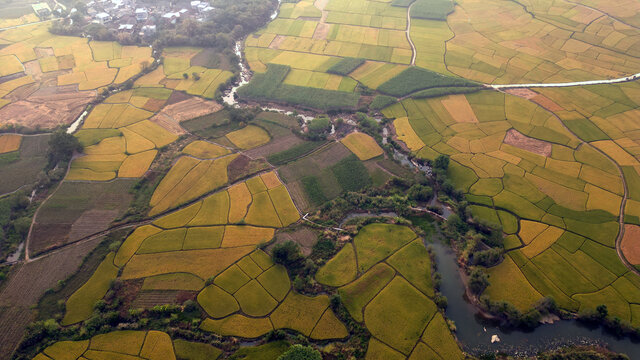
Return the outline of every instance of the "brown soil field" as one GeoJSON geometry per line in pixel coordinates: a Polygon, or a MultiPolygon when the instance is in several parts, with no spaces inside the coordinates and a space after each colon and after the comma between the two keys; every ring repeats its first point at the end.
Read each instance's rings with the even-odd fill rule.
{"type": "Polygon", "coordinates": [[[293,134],[281,137],[274,140],[267,144],[250,150],[244,153],[253,158],[263,157],[263,158],[275,153],[283,151],[303,142],[304,141],[293,134]]]}
{"type": "Polygon", "coordinates": [[[303,213],[310,209],[310,204],[308,200],[305,195],[302,184],[298,181],[297,181],[286,184],[286,187],[289,192],[292,199],[297,208],[303,213]]]}
{"type": "Polygon", "coordinates": [[[185,100],[167,105],[156,116],[164,115],[168,116],[178,122],[184,121],[216,112],[222,109],[223,106],[214,101],[210,101],[195,97],[191,97],[185,100]]]}
{"type": "Polygon", "coordinates": [[[183,92],[178,91],[174,91],[166,101],[166,106],[178,103],[191,98],[192,96],[189,95],[183,92]]]}
{"type": "Polygon", "coordinates": [[[30,307],[36,304],[47,289],[54,287],[59,280],[64,280],[78,268],[87,254],[99,244],[102,239],[98,238],[93,240],[70,246],[52,254],[23,265],[16,265],[0,295],[0,323],[0,327],[3,331],[0,343],[0,358],[9,359],[12,353],[20,341],[27,326],[34,318],[30,307]]]}
{"type": "Polygon", "coordinates": [[[137,180],[115,180],[107,183],[63,182],[53,195],[42,205],[35,216],[33,227],[29,240],[29,248],[30,254],[35,255],[69,243],[92,234],[105,230],[113,220],[124,213],[132,200],[129,190],[137,180]]]}
{"type": "Polygon", "coordinates": [[[165,103],[165,100],[159,99],[150,99],[144,104],[144,109],[153,112],[157,112],[161,110],[165,103]]]}
{"type": "Polygon", "coordinates": [[[277,35],[272,41],[269,45],[269,48],[274,49],[279,49],[280,46],[285,39],[286,41],[286,36],[281,35],[277,35]]]}
{"type": "Polygon", "coordinates": [[[263,170],[265,170],[270,167],[264,160],[260,159],[251,159],[249,156],[241,155],[232,160],[228,167],[228,179],[229,183],[233,183],[241,179],[249,176],[263,170]]]}
{"type": "Polygon", "coordinates": [[[625,258],[633,265],[640,265],[640,226],[626,224],[624,236],[621,243],[621,248],[625,258]]]}
{"type": "Polygon", "coordinates": [[[68,236],[70,241],[76,241],[108,228],[109,225],[116,219],[119,214],[119,210],[105,210],[93,209],[84,212],[72,225],[68,236]]]}
{"type": "Polygon", "coordinates": [[[166,115],[162,114],[158,114],[153,116],[150,120],[151,122],[155,123],[170,132],[177,135],[182,135],[188,132],[177,122],[172,118],[166,115]]]}
{"type": "Polygon", "coordinates": [[[138,293],[135,299],[132,303],[132,308],[150,308],[157,305],[176,304],[180,304],[189,299],[195,299],[197,292],[172,290],[150,290],[146,291],[142,291],[138,293]]]}
{"type": "Polygon", "coordinates": [[[40,58],[51,56],[55,56],[55,54],[53,48],[49,47],[37,47],[33,49],[37,57],[40,58]]]}
{"type": "Polygon", "coordinates": [[[504,143],[517,147],[521,149],[541,155],[547,157],[551,157],[552,148],[552,144],[547,142],[525,136],[516,130],[512,129],[507,132],[504,141],[504,143]]]}
{"type": "Polygon", "coordinates": [[[543,95],[539,94],[538,94],[530,100],[541,106],[553,112],[557,111],[561,111],[565,110],[564,108],[550,99],[543,95]]]}
{"type": "Polygon", "coordinates": [[[539,94],[529,89],[525,88],[517,88],[513,89],[505,89],[504,92],[508,94],[516,96],[527,99],[530,99],[538,95],[540,95],[539,94]]]}
{"type": "Polygon", "coordinates": [[[35,89],[28,89],[28,87],[21,87],[9,95],[23,98],[11,103],[0,109],[0,126],[8,124],[16,124],[33,128],[37,126],[44,128],[52,128],[59,125],[72,123],[84,110],[88,103],[92,101],[96,96],[96,91],[78,91],[73,87],[65,86],[67,87],[59,87],[35,89]],[[28,90],[34,90],[25,95],[21,89],[28,90]]]}
{"type": "Polygon", "coordinates": [[[311,255],[313,247],[318,239],[317,235],[314,232],[307,228],[303,228],[290,232],[280,232],[276,234],[276,240],[266,248],[267,252],[271,253],[272,249],[278,244],[288,241],[293,241],[298,244],[303,255],[307,256],[311,255]]]}

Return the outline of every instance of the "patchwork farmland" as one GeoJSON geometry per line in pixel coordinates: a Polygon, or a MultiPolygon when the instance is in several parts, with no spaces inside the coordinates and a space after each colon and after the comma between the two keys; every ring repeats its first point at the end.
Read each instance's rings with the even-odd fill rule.
{"type": "Polygon", "coordinates": [[[640,329],[640,7],[639,1],[563,0],[324,0],[192,2],[179,12],[159,16],[152,5],[77,3],[72,11],[56,1],[51,19],[30,14],[24,2],[12,0],[0,5],[0,225],[0,327],[3,331],[0,359],[349,359],[619,358],[640,356],[633,342],[640,329]],[[133,13],[102,21],[88,21],[101,13],[133,13]],[[566,328],[552,342],[542,340],[566,328]]]}

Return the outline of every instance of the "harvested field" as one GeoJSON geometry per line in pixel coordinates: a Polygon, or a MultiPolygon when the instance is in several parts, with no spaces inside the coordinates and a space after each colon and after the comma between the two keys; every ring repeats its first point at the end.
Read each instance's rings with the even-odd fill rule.
{"type": "Polygon", "coordinates": [[[84,110],[89,102],[91,102],[96,96],[96,91],[80,91],[69,89],[69,87],[61,87],[51,94],[44,94],[40,95],[36,92],[25,99],[18,100],[0,108],[0,126],[10,124],[20,125],[32,128],[39,126],[43,128],[52,128],[59,125],[67,125],[73,122],[84,110]]]}
{"type": "Polygon", "coordinates": [[[167,105],[155,116],[160,116],[165,115],[179,123],[188,120],[214,113],[222,109],[221,105],[214,101],[209,100],[205,100],[201,98],[191,96],[187,98],[167,105]]]}
{"type": "Polygon", "coordinates": [[[8,358],[20,341],[27,326],[32,320],[31,306],[36,304],[47,289],[54,287],[59,280],[64,280],[78,268],[84,258],[102,239],[98,238],[93,240],[65,248],[60,251],[21,266],[10,276],[0,295],[0,307],[6,307],[7,311],[0,311],[0,326],[3,330],[3,340],[0,344],[0,357],[8,358]],[[26,288],[25,284],[30,284],[26,288]]]}
{"type": "Polygon", "coordinates": [[[356,155],[360,160],[364,161],[382,155],[383,151],[373,138],[366,134],[357,132],[355,132],[348,135],[340,141],[356,155]]]}
{"type": "Polygon", "coordinates": [[[136,180],[116,180],[108,183],[86,183],[64,182],[58,189],[41,207],[35,216],[33,228],[30,239],[30,246],[29,250],[31,254],[37,254],[74,241],[80,238],[103,230],[118,216],[122,215],[128,207],[132,197],[129,190],[136,180]]]}
{"type": "Polygon", "coordinates": [[[623,239],[622,238],[621,248],[625,258],[633,265],[640,265],[640,226],[625,224],[625,231],[623,239]]]}
{"type": "Polygon", "coordinates": [[[266,250],[270,253],[275,245],[289,241],[293,241],[298,244],[303,255],[308,256],[311,254],[313,246],[314,246],[318,239],[317,235],[311,230],[305,227],[292,231],[280,232],[276,233],[276,238],[275,242],[269,245],[266,250]]]}
{"type": "MultiPolygon", "coordinates": [[[[48,148],[49,135],[40,135],[36,136],[23,136],[22,142],[16,159],[5,163],[0,163],[0,193],[3,194],[14,191],[24,185],[35,182],[37,176],[47,163],[46,155],[48,148]]],[[[7,154],[8,157],[14,154],[7,154]]]]}
{"type": "Polygon", "coordinates": [[[270,155],[284,151],[304,142],[297,135],[292,134],[285,136],[279,137],[273,140],[267,144],[249,150],[244,153],[253,158],[261,157],[266,158],[270,155]]]}
{"type": "Polygon", "coordinates": [[[15,134],[7,134],[3,135],[0,135],[0,154],[16,151],[19,149],[22,141],[22,136],[15,134]]]}
{"type": "Polygon", "coordinates": [[[552,148],[552,144],[547,142],[525,136],[516,130],[512,129],[507,132],[505,137],[504,142],[505,143],[530,152],[547,157],[551,157],[552,148]]]}

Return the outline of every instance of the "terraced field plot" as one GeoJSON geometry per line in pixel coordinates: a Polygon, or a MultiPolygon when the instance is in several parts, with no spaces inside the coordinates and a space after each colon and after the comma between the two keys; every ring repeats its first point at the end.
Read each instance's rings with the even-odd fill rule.
{"type": "MultiPolygon", "coordinates": [[[[637,326],[639,319],[632,318],[629,304],[635,301],[630,295],[640,284],[640,279],[626,268],[616,255],[615,242],[619,229],[618,219],[624,188],[617,165],[628,165],[632,170],[637,160],[608,137],[593,121],[577,117],[577,105],[590,103],[563,90],[544,90],[530,101],[509,95],[486,92],[425,100],[406,100],[383,111],[387,117],[397,118],[394,123],[399,139],[421,157],[432,159],[439,154],[448,154],[454,161],[450,167],[450,174],[458,186],[466,192],[467,200],[475,204],[471,207],[475,216],[502,226],[505,232],[517,236],[506,238],[505,247],[511,249],[508,260],[489,270],[492,285],[485,292],[494,299],[509,301],[522,310],[530,309],[538,299],[550,295],[565,309],[573,310],[592,309],[600,303],[606,304],[616,316],[637,326]],[[553,114],[535,102],[557,104],[553,114]],[[576,133],[578,137],[563,127],[563,123],[576,133]],[[565,103],[558,94],[566,94],[565,103]],[[571,108],[568,99],[575,102],[571,108]]],[[[593,102],[602,91],[595,87],[590,91],[572,89],[577,94],[592,94],[588,101],[593,102]]],[[[606,94],[618,94],[618,101],[627,102],[629,108],[638,107],[619,91],[606,94]]],[[[605,129],[612,131],[617,122],[608,121],[605,129]]],[[[623,144],[633,147],[629,140],[622,140],[623,144]]],[[[615,100],[608,99],[611,106],[615,100]]]]}
{"type": "MultiPolygon", "coordinates": [[[[638,48],[640,39],[638,31],[596,9],[569,2],[552,1],[542,2],[525,1],[513,2],[465,0],[457,3],[456,11],[448,17],[448,24],[455,37],[447,42],[445,62],[448,70],[457,75],[473,80],[489,83],[522,83],[565,82],[622,77],[637,72],[640,67],[638,48]],[[497,14],[489,18],[485,14],[497,14]]],[[[635,5],[628,5],[634,10],[635,5]]],[[[599,2],[598,6],[606,6],[599,2]]]]}
{"type": "Polygon", "coordinates": [[[178,358],[201,359],[216,359],[222,354],[222,350],[205,343],[191,342],[180,339],[172,340],[167,333],[153,330],[147,331],[139,331],[125,330],[111,332],[94,336],[88,340],[80,341],[59,341],[48,347],[34,358],[38,360],[95,359],[174,359],[178,358]]]}
{"type": "Polygon", "coordinates": [[[47,154],[49,135],[28,136],[10,135],[0,135],[0,179],[0,194],[4,194],[12,192],[25,185],[34,183],[37,175],[47,163],[47,154]]]}
{"type": "Polygon", "coordinates": [[[83,111],[88,102],[96,96],[96,90],[112,84],[116,85],[124,83],[154,61],[149,47],[122,46],[115,42],[107,42],[89,41],[85,38],[60,36],[53,35],[48,32],[48,24],[35,24],[35,25],[11,29],[0,32],[0,38],[5,46],[0,51],[0,77],[5,77],[0,85],[0,116],[3,124],[11,123],[32,127],[50,128],[60,124],[69,124],[83,111]]]}
{"type": "MultiPolygon", "coordinates": [[[[250,287],[241,292],[237,299],[245,313],[264,316],[272,310],[267,311],[255,304],[256,298],[264,297],[263,285],[280,302],[289,291],[289,281],[285,270],[278,266],[272,268],[270,257],[255,248],[273,238],[275,229],[287,226],[299,220],[299,214],[287,192],[274,173],[269,172],[236,184],[226,190],[218,192],[182,209],[155,220],[153,224],[139,227],[129,236],[116,253],[111,253],[86,284],[69,298],[63,323],[70,324],[85,320],[91,315],[93,303],[103,297],[111,280],[117,278],[124,280],[144,279],[142,291],[167,290],[200,291],[205,287],[205,280],[217,276],[217,284],[229,293],[228,297],[241,287],[232,291],[224,284],[246,272],[255,280],[250,287]]],[[[199,298],[206,310],[210,294],[220,292],[215,288],[205,288],[199,298]]],[[[224,310],[216,309],[209,312],[215,319],[224,310]]],[[[240,313],[233,318],[243,317],[240,313]]],[[[329,304],[325,296],[324,303],[329,304]]],[[[222,306],[214,301],[215,306],[222,306]]]]}
{"type": "Polygon", "coordinates": [[[427,358],[464,359],[463,354],[449,330],[443,317],[432,300],[434,293],[431,281],[431,264],[428,252],[422,242],[410,228],[398,225],[382,224],[371,224],[362,228],[352,242],[347,243],[326,265],[319,270],[316,277],[319,282],[332,286],[336,286],[344,304],[355,321],[363,322],[372,335],[366,357],[371,359],[388,358],[427,358]]]}

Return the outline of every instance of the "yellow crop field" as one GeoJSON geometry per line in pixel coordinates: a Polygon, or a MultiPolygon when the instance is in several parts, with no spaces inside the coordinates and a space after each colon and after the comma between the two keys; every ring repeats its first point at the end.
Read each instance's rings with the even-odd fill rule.
{"type": "Polygon", "coordinates": [[[67,174],[65,179],[72,181],[76,180],[97,181],[108,181],[113,179],[117,176],[115,172],[97,172],[89,169],[77,168],[72,168],[67,174]]]}
{"type": "Polygon", "coordinates": [[[401,117],[394,120],[393,124],[397,135],[399,140],[405,143],[410,150],[416,152],[423,148],[425,145],[424,143],[416,133],[412,127],[409,121],[409,117],[401,117]]]}
{"type": "Polygon", "coordinates": [[[274,234],[274,228],[268,228],[249,226],[243,226],[227,225],[225,229],[222,245],[223,248],[245,247],[251,245],[255,245],[267,242],[273,238],[274,234]]]}
{"type": "Polygon", "coordinates": [[[4,56],[0,56],[0,76],[5,76],[13,74],[24,71],[23,65],[18,58],[14,55],[6,55],[4,56]]]}
{"type": "Polygon", "coordinates": [[[496,285],[490,285],[484,292],[493,299],[507,301],[522,311],[529,309],[542,297],[531,285],[527,279],[522,273],[518,267],[508,255],[501,264],[492,268],[488,269],[488,273],[492,279],[494,279],[496,285]]]}
{"type": "Polygon", "coordinates": [[[168,131],[162,127],[148,120],[144,120],[136,123],[126,128],[144,137],[154,143],[157,148],[160,148],[173,142],[177,140],[178,136],[168,131]]]}
{"type": "Polygon", "coordinates": [[[560,237],[564,232],[564,230],[553,226],[550,226],[547,228],[538,235],[521,250],[523,254],[529,258],[532,258],[541,253],[555,243],[560,237]]]}
{"type": "Polygon", "coordinates": [[[5,134],[0,136],[0,154],[11,152],[19,150],[22,140],[22,136],[15,134],[5,134]]]}
{"type": "Polygon", "coordinates": [[[252,201],[252,196],[245,182],[237,184],[229,188],[228,191],[230,201],[230,205],[228,219],[229,223],[237,223],[243,219],[246,215],[248,208],[252,201]]]}
{"type": "Polygon", "coordinates": [[[219,248],[222,242],[224,231],[224,227],[220,226],[216,226],[212,227],[192,227],[188,228],[186,236],[183,243],[182,250],[211,249],[219,248]]]}
{"type": "Polygon", "coordinates": [[[548,225],[539,222],[524,220],[520,220],[520,230],[518,234],[521,239],[525,245],[530,244],[532,240],[538,236],[541,233],[548,228],[548,225]]]}
{"type": "Polygon", "coordinates": [[[265,184],[260,176],[256,176],[249,179],[245,182],[248,189],[253,195],[263,192],[267,190],[267,188],[265,184]]]}
{"type": "Polygon", "coordinates": [[[622,199],[621,197],[617,195],[590,184],[585,185],[585,192],[588,193],[587,209],[592,210],[599,209],[604,210],[614,215],[618,215],[620,211],[620,206],[622,199]]]}
{"type": "Polygon", "coordinates": [[[229,150],[221,146],[204,141],[199,140],[191,143],[186,146],[182,151],[184,153],[195,157],[201,159],[211,159],[226,155],[230,153],[229,150]]]}
{"type": "Polygon", "coordinates": [[[196,215],[187,223],[191,226],[206,225],[219,225],[226,224],[228,218],[230,199],[227,191],[221,191],[206,198],[202,201],[202,205],[196,215]]]}
{"type": "Polygon", "coordinates": [[[144,175],[151,165],[157,154],[157,150],[151,150],[129,156],[124,160],[118,171],[118,177],[129,178],[135,178],[140,177],[144,175]]]}
{"type": "Polygon", "coordinates": [[[150,205],[154,206],[167,195],[168,192],[180,182],[187,173],[200,163],[198,160],[190,157],[180,157],[157,187],[150,201],[150,205]]]}
{"type": "Polygon", "coordinates": [[[267,192],[261,192],[253,195],[253,201],[249,209],[245,219],[246,223],[258,226],[275,227],[282,227],[282,224],[275,209],[271,199],[267,192]]]}
{"type": "Polygon", "coordinates": [[[321,295],[314,297],[305,296],[291,292],[270,316],[272,322],[275,328],[286,328],[295,330],[300,332],[306,336],[309,336],[311,332],[329,305],[329,298],[325,295],[321,295]]]}
{"type": "Polygon", "coordinates": [[[269,195],[274,206],[276,210],[278,216],[281,222],[281,226],[284,227],[288,226],[296,222],[300,217],[299,213],[288,192],[286,187],[283,185],[281,185],[268,191],[269,195]]]}
{"type": "Polygon", "coordinates": [[[255,338],[265,334],[274,329],[268,318],[250,318],[239,314],[235,314],[220,320],[206,319],[202,323],[200,327],[202,330],[212,332],[220,335],[237,336],[248,338],[255,338]]]}
{"type": "Polygon", "coordinates": [[[340,141],[356,155],[359,159],[364,161],[382,155],[383,151],[373,138],[366,134],[358,132],[355,132],[348,135],[340,141]]]}
{"type": "Polygon", "coordinates": [[[150,150],[155,148],[155,144],[143,136],[127,128],[120,129],[125,138],[126,144],[126,151],[130,154],[134,154],[145,151],[150,150]]]}
{"type": "Polygon", "coordinates": [[[265,173],[260,175],[260,177],[262,180],[267,189],[270,190],[279,186],[282,184],[277,175],[276,172],[272,171],[272,172],[265,173]]]}
{"type": "Polygon", "coordinates": [[[233,144],[239,148],[244,150],[256,147],[267,143],[270,141],[270,137],[268,133],[263,129],[259,127],[253,125],[249,125],[244,128],[239,130],[228,133],[226,136],[233,144]]]}

